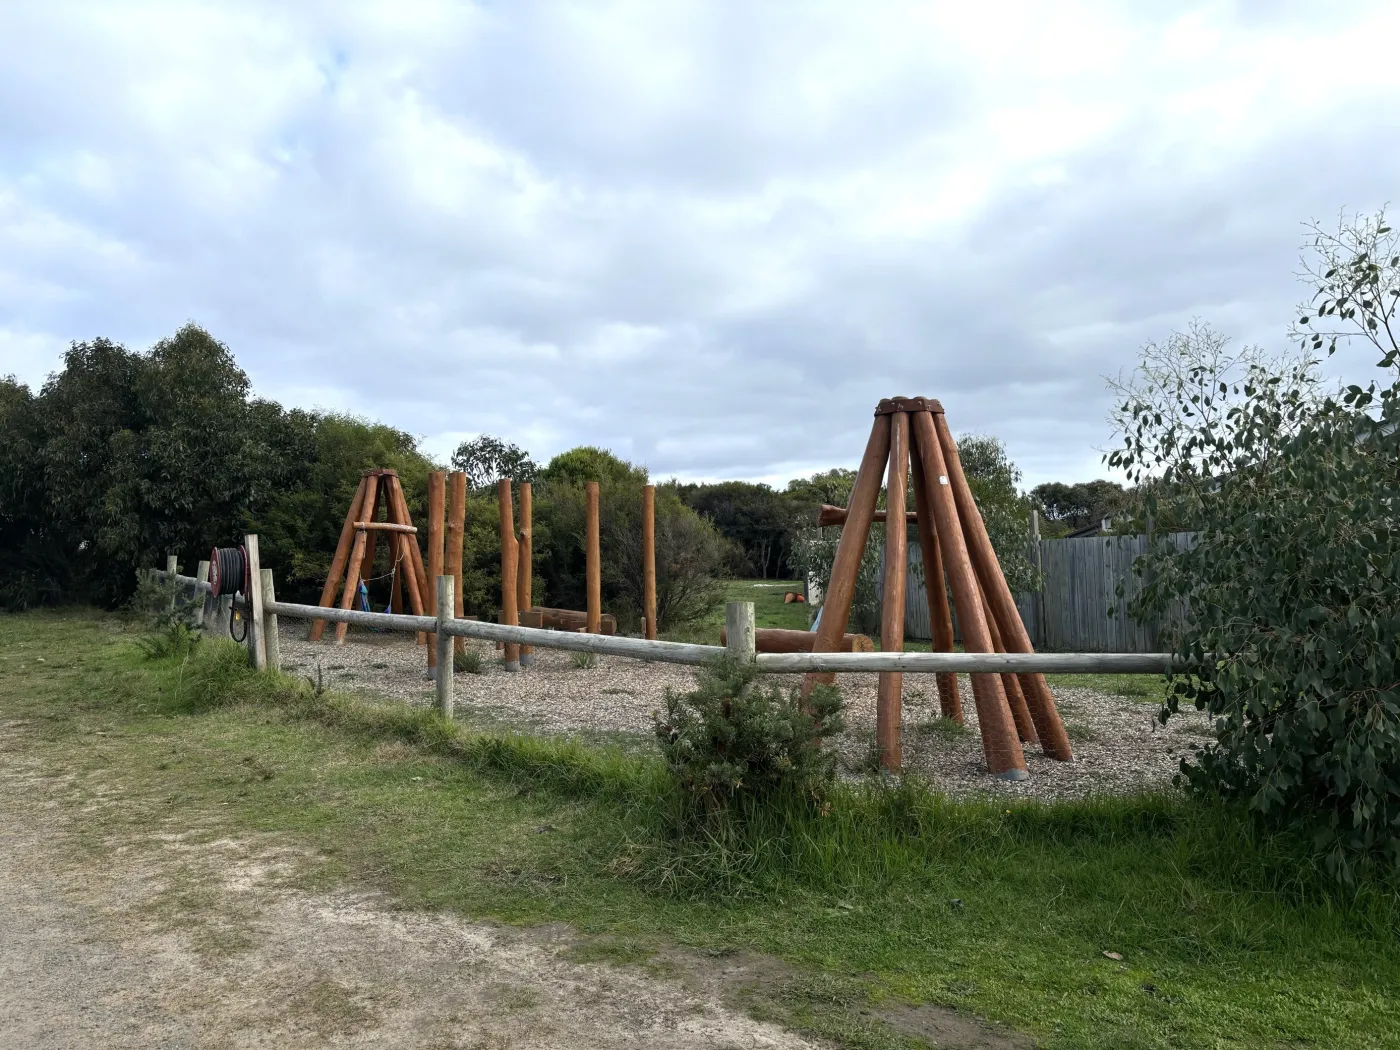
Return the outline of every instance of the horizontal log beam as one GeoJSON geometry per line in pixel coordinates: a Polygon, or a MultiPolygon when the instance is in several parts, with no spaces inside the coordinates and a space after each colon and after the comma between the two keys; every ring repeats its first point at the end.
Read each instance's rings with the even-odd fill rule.
{"type": "Polygon", "coordinates": [[[844,653],[768,653],[757,656],[759,670],[776,673],[901,671],[910,673],[1123,674],[1160,674],[1177,667],[1175,655],[1167,653],[989,653],[898,652],[844,653]]]}
{"type": "Polygon", "coordinates": [[[418,530],[413,526],[390,522],[368,521],[354,522],[354,529],[362,531],[380,531],[416,534],[418,530]]]}
{"type": "MultiPolygon", "coordinates": [[[[908,673],[1056,673],[1159,674],[1178,667],[1175,655],[1167,653],[991,653],[857,652],[823,653],[798,652],[794,653],[759,653],[756,659],[759,670],[773,673],[902,671],[908,673]]],[[[444,628],[449,635],[665,662],[695,665],[707,663],[725,654],[724,647],[547,630],[454,619],[444,628]]],[[[279,602],[266,603],[264,611],[278,615],[324,620],[410,633],[435,629],[435,617],[376,613],[279,602]]]]}
{"type": "MultiPolygon", "coordinates": [[[[821,527],[844,525],[847,519],[847,508],[828,505],[821,505],[818,515],[817,524],[821,527]]],[[[886,521],[888,516],[886,510],[876,510],[873,520],[879,522],[886,521]]],[[[906,511],[906,522],[912,525],[917,523],[917,516],[914,510],[906,511]]]]}
{"type": "MultiPolygon", "coordinates": [[[[758,628],[755,632],[756,650],[760,653],[778,653],[811,652],[816,639],[816,632],[792,629],[758,628]]],[[[873,640],[864,634],[847,633],[843,635],[839,652],[875,652],[873,640]]],[[[720,645],[727,645],[727,631],[722,627],[720,645]]]]}

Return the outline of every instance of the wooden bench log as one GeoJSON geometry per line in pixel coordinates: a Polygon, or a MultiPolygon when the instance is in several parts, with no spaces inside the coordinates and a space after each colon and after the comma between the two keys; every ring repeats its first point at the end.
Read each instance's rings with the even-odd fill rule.
{"type": "MultiPolygon", "coordinates": [[[[779,653],[812,652],[817,632],[790,629],[758,628],[756,632],[756,650],[760,653],[779,653]]],[[[866,635],[847,633],[842,636],[839,652],[875,652],[875,647],[872,639],[866,635]]],[[[727,631],[722,628],[720,645],[727,645],[727,631]]]]}

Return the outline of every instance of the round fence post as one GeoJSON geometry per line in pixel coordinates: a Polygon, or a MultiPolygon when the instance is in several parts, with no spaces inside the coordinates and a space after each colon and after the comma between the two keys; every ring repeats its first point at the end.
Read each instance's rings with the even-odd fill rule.
{"type": "Polygon", "coordinates": [[[754,663],[756,656],[756,634],[754,602],[740,601],[727,603],[726,608],[725,644],[728,655],[744,664],[754,663]]]}
{"type": "Polygon", "coordinates": [[[263,616],[260,632],[264,641],[267,669],[274,672],[280,672],[280,647],[278,621],[276,613],[268,611],[268,606],[276,602],[272,569],[260,569],[263,610],[263,616]]]}
{"type": "Polygon", "coordinates": [[[436,692],[439,711],[442,717],[450,720],[453,716],[453,679],[454,667],[452,638],[445,629],[454,617],[454,578],[449,575],[439,575],[436,579],[436,612],[437,628],[435,636],[436,670],[436,692]]]}

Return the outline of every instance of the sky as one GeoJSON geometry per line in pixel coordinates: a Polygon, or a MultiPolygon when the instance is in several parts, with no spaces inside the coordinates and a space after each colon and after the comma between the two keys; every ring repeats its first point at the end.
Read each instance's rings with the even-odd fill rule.
{"type": "Polygon", "coordinates": [[[1139,346],[1201,318],[1240,341],[1281,348],[1295,304],[1308,295],[1296,276],[1304,222],[1384,206],[1400,185],[1400,3],[1379,2],[1089,3],[651,0],[615,3],[457,2],[10,0],[0,6],[0,371],[40,385],[72,341],[104,336],[142,350],[192,319],[229,345],[259,394],[290,405],[355,413],[408,430],[443,461],[461,440],[486,432],[527,447],[538,461],[577,444],[599,445],[649,467],[655,478],[785,480],[859,460],[878,399],[899,394],[939,397],[954,430],[998,435],[1030,484],[1107,476],[1098,451],[1111,442],[1104,375],[1132,366],[1139,346]]]}

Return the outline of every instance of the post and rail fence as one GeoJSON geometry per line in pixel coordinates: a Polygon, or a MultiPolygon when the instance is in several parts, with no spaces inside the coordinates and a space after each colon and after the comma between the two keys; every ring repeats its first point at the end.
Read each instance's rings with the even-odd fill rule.
{"type": "Polygon", "coordinates": [[[413,634],[421,632],[436,635],[437,660],[434,674],[439,711],[450,718],[453,705],[453,638],[463,638],[697,666],[706,665],[726,656],[753,664],[764,673],[856,672],[953,673],[1087,673],[1104,674],[1163,673],[1173,668],[1176,657],[1168,653],[803,652],[756,653],[754,609],[751,602],[730,602],[726,609],[726,644],[721,646],[534,628],[464,619],[455,615],[454,579],[448,575],[437,576],[435,616],[374,612],[277,601],[271,572],[257,564],[257,536],[245,538],[253,594],[210,599],[209,564],[201,561],[197,576],[179,575],[175,557],[169,556],[165,570],[151,569],[151,574],[206,598],[199,620],[203,627],[226,628],[234,607],[246,618],[250,663],[259,670],[280,671],[277,617],[282,616],[413,634]]]}

